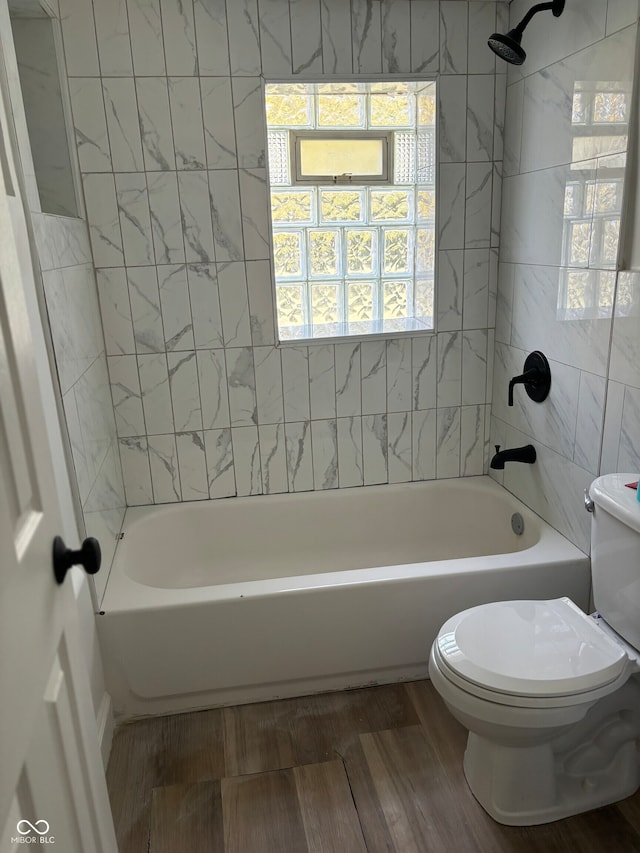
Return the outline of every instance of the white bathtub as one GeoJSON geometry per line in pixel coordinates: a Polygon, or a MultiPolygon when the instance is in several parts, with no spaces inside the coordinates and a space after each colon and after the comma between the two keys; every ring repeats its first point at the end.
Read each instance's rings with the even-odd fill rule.
{"type": "Polygon", "coordinates": [[[429,648],[441,624],[455,612],[473,605],[499,599],[570,596],[579,606],[587,607],[590,587],[589,558],[488,477],[188,503],[162,507],[129,508],[103,601],[99,624],[108,685],[118,718],[240,703],[426,676],[429,648]],[[513,534],[510,517],[517,511],[525,520],[523,535],[513,534]]]}

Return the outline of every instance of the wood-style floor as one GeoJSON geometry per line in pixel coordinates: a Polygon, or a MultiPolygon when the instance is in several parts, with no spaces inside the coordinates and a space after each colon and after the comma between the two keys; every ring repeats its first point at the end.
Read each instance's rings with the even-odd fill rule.
{"type": "Polygon", "coordinates": [[[116,732],[107,775],[120,853],[377,853],[388,850],[400,853],[561,853],[574,852],[638,853],[640,849],[640,793],[616,805],[540,827],[518,828],[500,826],[487,816],[471,795],[461,771],[466,732],[448,713],[429,681],[385,686],[142,720],[121,726],[116,732]]]}

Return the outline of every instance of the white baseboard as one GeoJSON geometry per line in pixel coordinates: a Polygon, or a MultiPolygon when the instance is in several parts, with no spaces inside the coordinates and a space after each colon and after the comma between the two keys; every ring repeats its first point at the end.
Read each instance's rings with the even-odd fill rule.
{"type": "Polygon", "coordinates": [[[97,716],[98,740],[105,771],[107,766],[111,749],[112,742],[115,724],[112,703],[110,694],[105,691],[101,701],[97,716]]]}

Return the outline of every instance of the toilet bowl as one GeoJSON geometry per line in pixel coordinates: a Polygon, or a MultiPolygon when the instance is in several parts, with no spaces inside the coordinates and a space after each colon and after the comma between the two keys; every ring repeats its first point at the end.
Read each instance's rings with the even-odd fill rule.
{"type": "Polygon", "coordinates": [[[636,739],[640,734],[640,680],[633,674],[639,670],[636,651],[599,620],[588,616],[567,598],[546,601],[508,601],[479,606],[455,615],[445,623],[432,647],[429,664],[430,677],[453,716],[470,731],[464,759],[464,774],[475,797],[495,820],[509,825],[532,825],[551,821],[614,802],[633,793],[640,785],[636,739]]]}

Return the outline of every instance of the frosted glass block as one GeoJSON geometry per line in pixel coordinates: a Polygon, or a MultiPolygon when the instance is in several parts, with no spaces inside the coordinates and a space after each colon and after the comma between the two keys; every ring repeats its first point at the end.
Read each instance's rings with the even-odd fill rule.
{"type": "Polygon", "coordinates": [[[361,94],[317,94],[317,126],[324,128],[336,127],[343,128],[363,128],[365,124],[365,96],[361,94]]]}
{"type": "Polygon", "coordinates": [[[430,272],[433,272],[435,260],[435,230],[432,228],[418,228],[416,231],[416,247],[415,252],[416,274],[419,275],[430,272]]]}
{"type": "Polygon", "coordinates": [[[371,282],[349,282],[347,286],[348,319],[350,322],[357,321],[366,321],[374,319],[375,311],[375,285],[371,282]]]}
{"type": "Polygon", "coordinates": [[[371,206],[371,220],[380,222],[409,221],[413,218],[413,192],[406,190],[370,190],[371,206]]]}
{"type": "Polygon", "coordinates": [[[591,289],[591,274],[586,271],[568,271],[567,276],[566,303],[567,309],[576,310],[581,310],[589,306],[592,302],[591,289]]]}
{"type": "MultiPolygon", "coordinates": [[[[634,293],[633,276],[627,275],[620,275],[618,279],[616,298],[616,315],[623,315],[627,314],[634,304],[634,293]]],[[[611,275],[609,272],[607,275],[611,275]]]]}
{"type": "Polygon", "coordinates": [[[594,123],[625,123],[627,120],[627,102],[626,93],[622,92],[599,92],[595,94],[593,117],[594,123]]]}
{"type": "Polygon", "coordinates": [[[436,201],[435,190],[419,190],[417,194],[417,218],[418,222],[434,221],[436,212],[436,201]]]}
{"type": "Polygon", "coordinates": [[[265,91],[265,100],[267,123],[268,127],[312,127],[312,100],[313,96],[307,93],[307,86],[303,84],[267,84],[265,91]]]}
{"type": "Polygon", "coordinates": [[[572,124],[584,124],[586,121],[586,100],[583,92],[574,92],[572,106],[572,124]]]}
{"type": "Polygon", "coordinates": [[[412,132],[396,132],[394,135],[394,184],[416,184],[416,135],[412,132]]]}
{"type": "Polygon", "coordinates": [[[433,280],[429,279],[416,279],[414,287],[414,315],[422,319],[427,318],[431,320],[431,326],[433,326],[434,300],[434,291],[433,280]]]}
{"type": "Polygon", "coordinates": [[[614,264],[617,259],[620,231],[620,219],[612,219],[604,221],[604,227],[602,251],[601,259],[605,263],[610,264],[614,264]]]}
{"type": "Polygon", "coordinates": [[[280,326],[295,326],[304,324],[304,313],[303,284],[291,285],[278,285],[276,288],[276,294],[278,321],[280,326]]]}
{"type": "Polygon", "coordinates": [[[618,183],[614,182],[597,182],[587,184],[585,205],[587,213],[604,213],[618,210],[620,206],[618,195],[618,183]]]}
{"type": "Polygon", "coordinates": [[[621,207],[622,182],[597,182],[594,212],[599,213],[613,211],[619,211],[621,207]]]}
{"type": "Polygon", "coordinates": [[[587,266],[589,261],[591,237],[591,222],[577,222],[570,225],[570,245],[569,260],[570,264],[577,266],[587,266]]]}
{"type": "Polygon", "coordinates": [[[372,230],[356,230],[348,229],[346,233],[346,270],[348,275],[373,275],[377,273],[377,232],[372,230]]]}
{"type": "Polygon", "coordinates": [[[325,222],[363,222],[364,208],[363,191],[340,190],[342,191],[321,191],[321,219],[325,222]]]}
{"type": "Polygon", "coordinates": [[[433,130],[420,130],[417,135],[417,159],[416,182],[419,183],[435,184],[435,134],[433,130]]]}
{"type": "Polygon", "coordinates": [[[289,154],[289,134],[285,131],[269,131],[268,138],[269,176],[271,185],[290,185],[291,182],[289,165],[290,161],[289,154]]]}
{"type": "Polygon", "coordinates": [[[409,304],[410,282],[406,281],[385,281],[383,284],[383,316],[385,320],[404,318],[410,316],[411,307],[409,304]]]}
{"type": "Polygon", "coordinates": [[[411,127],[413,123],[412,97],[406,92],[392,92],[385,94],[370,94],[369,121],[370,127],[411,127]]]}
{"type": "Polygon", "coordinates": [[[311,336],[314,338],[324,338],[337,337],[344,335],[343,324],[338,322],[332,323],[313,324],[311,331],[311,336]]]}
{"type": "Polygon", "coordinates": [[[318,323],[335,323],[339,321],[339,283],[318,283],[311,286],[311,304],[312,322],[314,325],[318,323]]]}
{"type": "Polygon", "coordinates": [[[409,229],[384,230],[383,268],[385,274],[409,274],[411,271],[412,262],[410,233],[409,229]]]}
{"type": "Polygon", "coordinates": [[[274,232],[273,236],[274,252],[274,266],[276,279],[296,277],[299,278],[302,276],[302,236],[301,232],[274,232]]]}
{"type": "Polygon", "coordinates": [[[403,318],[389,319],[383,319],[381,331],[385,333],[397,333],[407,331],[407,317],[403,318]]]}
{"type": "Polygon", "coordinates": [[[417,123],[419,127],[435,127],[436,119],[436,94],[435,85],[431,85],[420,92],[417,97],[417,110],[418,112],[417,123]]]}
{"type": "Polygon", "coordinates": [[[600,270],[597,273],[598,308],[605,309],[606,316],[610,316],[614,303],[616,273],[609,271],[600,270]]]}
{"type": "Polygon", "coordinates": [[[308,267],[310,277],[334,277],[339,274],[339,231],[310,230],[309,237],[308,267]]]}
{"type": "Polygon", "coordinates": [[[314,223],[315,207],[314,200],[315,194],[313,189],[299,191],[271,191],[271,200],[272,220],[275,225],[286,223],[305,225],[314,223]]]}
{"type": "Polygon", "coordinates": [[[348,332],[349,335],[357,335],[361,336],[381,333],[385,331],[382,320],[374,319],[373,321],[351,322],[347,324],[348,332]]]}
{"type": "Polygon", "coordinates": [[[289,326],[279,325],[279,333],[281,340],[306,340],[309,336],[309,327],[304,324],[299,325],[293,325],[289,326]]]}
{"type": "Polygon", "coordinates": [[[577,184],[568,184],[565,186],[564,207],[564,215],[565,217],[578,215],[579,212],[580,188],[577,184]]]}

